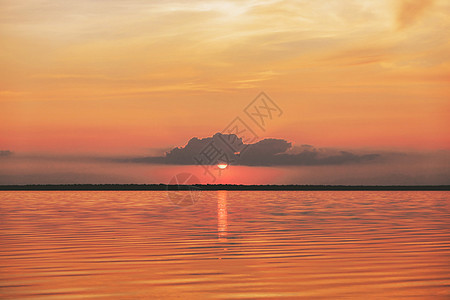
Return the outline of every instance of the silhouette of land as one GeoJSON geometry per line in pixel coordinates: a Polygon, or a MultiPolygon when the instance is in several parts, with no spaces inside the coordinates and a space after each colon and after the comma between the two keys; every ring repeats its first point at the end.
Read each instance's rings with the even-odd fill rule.
{"type": "Polygon", "coordinates": [[[450,191],[450,185],[392,185],[386,186],[364,185],[247,185],[225,184],[206,184],[184,185],[150,184],[62,184],[46,184],[44,185],[0,185],[0,190],[5,191],[161,191],[168,190],[175,191],[196,189],[197,190],[228,190],[249,191],[253,190],[258,191],[268,191],[272,190],[279,191],[287,191],[291,190],[302,191],[389,191],[450,191]]]}

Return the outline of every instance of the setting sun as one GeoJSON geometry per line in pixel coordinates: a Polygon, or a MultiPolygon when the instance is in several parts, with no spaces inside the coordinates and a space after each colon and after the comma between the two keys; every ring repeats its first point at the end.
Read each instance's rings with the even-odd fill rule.
{"type": "Polygon", "coordinates": [[[224,163],[221,163],[217,165],[218,168],[222,170],[227,168],[228,164],[224,163]]]}

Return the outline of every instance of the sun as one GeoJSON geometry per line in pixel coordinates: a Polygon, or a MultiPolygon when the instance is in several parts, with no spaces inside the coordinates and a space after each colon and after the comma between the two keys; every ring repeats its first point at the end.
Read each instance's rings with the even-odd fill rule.
{"type": "Polygon", "coordinates": [[[220,169],[222,169],[222,170],[227,168],[228,164],[224,163],[220,163],[216,166],[220,169]]]}

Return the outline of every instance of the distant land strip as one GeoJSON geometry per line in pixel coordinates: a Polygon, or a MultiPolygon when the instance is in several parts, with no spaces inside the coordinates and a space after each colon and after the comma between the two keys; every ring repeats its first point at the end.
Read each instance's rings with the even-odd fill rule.
{"type": "Polygon", "coordinates": [[[197,190],[214,191],[218,190],[257,191],[350,191],[450,191],[450,185],[358,185],[248,185],[226,184],[206,184],[184,185],[150,184],[58,184],[46,184],[44,185],[0,185],[0,191],[168,191],[180,191],[197,190]]]}

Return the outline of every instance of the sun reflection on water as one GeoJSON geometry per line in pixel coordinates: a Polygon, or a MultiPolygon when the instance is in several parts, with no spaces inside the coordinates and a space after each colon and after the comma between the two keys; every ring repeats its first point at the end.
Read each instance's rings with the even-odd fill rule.
{"type": "Polygon", "coordinates": [[[217,205],[218,233],[218,237],[219,241],[225,241],[227,240],[226,235],[227,237],[227,191],[223,190],[219,190],[217,193],[217,205]]]}

